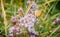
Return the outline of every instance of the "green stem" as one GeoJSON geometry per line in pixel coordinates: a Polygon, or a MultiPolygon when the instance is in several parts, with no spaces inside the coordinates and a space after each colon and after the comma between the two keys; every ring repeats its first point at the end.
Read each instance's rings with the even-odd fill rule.
{"type": "Polygon", "coordinates": [[[3,0],[1,0],[1,2],[2,14],[4,20],[4,24],[5,32],[6,37],[7,37],[7,25],[6,14],[4,10],[3,0]]]}

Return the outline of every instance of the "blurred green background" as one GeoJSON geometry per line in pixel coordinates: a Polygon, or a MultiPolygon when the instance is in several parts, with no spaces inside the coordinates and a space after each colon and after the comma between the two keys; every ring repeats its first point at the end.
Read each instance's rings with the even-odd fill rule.
{"type": "MultiPolygon", "coordinates": [[[[60,0],[35,0],[36,3],[38,4],[39,9],[41,11],[41,15],[38,18],[39,19],[39,23],[38,26],[35,25],[35,29],[36,29],[36,31],[38,31],[39,32],[39,35],[35,37],[49,37],[51,35],[51,37],[60,37],[60,31],[59,31],[60,30],[60,25],[58,24],[58,25],[54,25],[52,24],[53,20],[55,20],[57,17],[60,16],[60,0]],[[57,31],[59,31],[58,33],[57,31]],[[56,29],[57,29],[57,30],[56,29]],[[55,31],[56,30],[56,31],[55,31]]],[[[18,8],[22,7],[24,11],[24,13],[26,13],[27,9],[29,9],[26,7],[26,4],[28,0],[3,0],[4,9],[6,13],[6,18],[9,21],[7,23],[8,23],[8,26],[7,26],[8,28],[7,28],[7,31],[9,27],[8,26],[10,26],[10,19],[12,15],[16,15],[17,12],[18,12],[18,8]]],[[[5,27],[4,27],[4,23],[3,22],[4,20],[3,20],[3,16],[2,16],[1,0],[0,0],[0,35],[5,35],[5,27]]],[[[21,37],[28,37],[28,34],[26,32],[23,32],[23,34],[21,35],[21,37]]]]}

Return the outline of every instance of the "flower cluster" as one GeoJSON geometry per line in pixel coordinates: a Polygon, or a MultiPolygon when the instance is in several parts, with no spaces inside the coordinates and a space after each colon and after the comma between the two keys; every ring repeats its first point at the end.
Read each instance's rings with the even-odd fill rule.
{"type": "Polygon", "coordinates": [[[60,18],[58,18],[52,23],[55,24],[60,24],[60,18]]]}
{"type": "Polygon", "coordinates": [[[14,35],[19,35],[23,32],[20,32],[20,27],[11,26],[13,27],[9,28],[9,37],[11,36],[12,37],[16,36],[14,35]]]}

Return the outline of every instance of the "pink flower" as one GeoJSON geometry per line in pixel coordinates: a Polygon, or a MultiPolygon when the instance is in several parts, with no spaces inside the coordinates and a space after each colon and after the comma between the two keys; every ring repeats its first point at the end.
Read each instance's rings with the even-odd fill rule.
{"type": "Polygon", "coordinates": [[[54,20],[53,24],[60,24],[60,18],[56,18],[58,19],[54,20]]]}
{"type": "Polygon", "coordinates": [[[12,36],[19,35],[23,32],[20,31],[20,27],[14,27],[14,26],[10,28],[9,31],[9,36],[12,36]]]}

